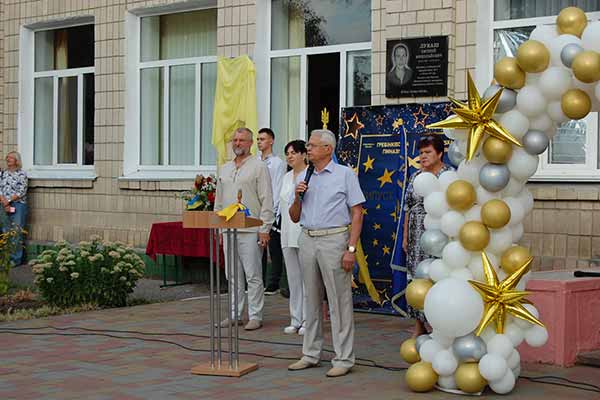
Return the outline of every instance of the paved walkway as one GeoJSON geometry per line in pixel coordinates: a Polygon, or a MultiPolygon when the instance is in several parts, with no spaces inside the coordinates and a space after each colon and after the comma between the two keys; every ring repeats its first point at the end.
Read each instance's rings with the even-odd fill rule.
{"type": "MultiPolygon", "coordinates": [[[[454,396],[439,392],[424,394],[410,393],[404,382],[404,372],[357,366],[349,376],[333,379],[324,377],[330,364],[324,363],[323,367],[299,372],[287,372],[286,367],[291,361],[267,358],[273,356],[294,359],[300,355],[301,337],[284,335],[281,328],[287,324],[287,303],[281,296],[273,296],[266,299],[265,328],[252,332],[241,331],[244,338],[290,343],[286,345],[241,341],[240,346],[242,352],[262,354],[258,356],[243,355],[242,360],[257,362],[261,368],[243,378],[227,378],[190,375],[190,367],[208,360],[208,353],[190,351],[164,342],[131,340],[97,336],[33,336],[9,334],[5,330],[52,326],[168,333],[172,335],[152,336],[137,334],[111,333],[120,336],[167,340],[197,349],[208,349],[209,339],[180,335],[185,332],[205,336],[208,332],[208,299],[169,302],[0,324],[0,399],[232,399],[421,399],[425,398],[446,399],[454,396]]],[[[398,347],[408,335],[409,322],[393,317],[356,313],[356,357],[374,360],[383,365],[404,366],[399,357],[398,347]]],[[[600,394],[520,380],[518,386],[509,397],[535,399],[556,398],[599,399],[600,394]]],[[[523,375],[556,375],[597,384],[600,380],[600,369],[581,367],[563,369],[537,365],[524,365],[523,375]]],[[[62,330],[41,329],[22,331],[34,333],[90,334],[82,330],[62,330]]],[[[506,397],[487,392],[486,398],[493,399],[506,397]]],[[[331,343],[328,334],[326,343],[331,343]]]]}

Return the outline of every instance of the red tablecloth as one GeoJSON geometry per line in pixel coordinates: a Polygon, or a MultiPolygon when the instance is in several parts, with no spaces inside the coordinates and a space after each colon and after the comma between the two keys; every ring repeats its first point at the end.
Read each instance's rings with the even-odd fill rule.
{"type": "MultiPolygon", "coordinates": [[[[209,258],[210,254],[210,247],[209,229],[192,228],[183,229],[181,220],[178,222],[172,222],[156,223],[152,224],[151,230],[147,245],[146,252],[152,259],[156,260],[156,255],[160,254],[195,257],[204,257],[209,258]]],[[[221,248],[221,263],[224,261],[223,254],[221,248]]]]}

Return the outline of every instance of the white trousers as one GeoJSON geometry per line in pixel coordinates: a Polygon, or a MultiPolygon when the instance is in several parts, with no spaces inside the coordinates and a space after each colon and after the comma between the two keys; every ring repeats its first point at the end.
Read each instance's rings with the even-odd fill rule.
{"type": "Polygon", "coordinates": [[[348,243],[348,232],[318,237],[310,237],[303,232],[299,238],[301,264],[303,268],[304,286],[306,299],[305,332],[303,343],[303,360],[312,363],[316,363],[320,360],[323,344],[323,324],[322,305],[325,289],[327,294],[331,319],[332,339],[335,356],[332,360],[332,366],[337,367],[351,368],[355,362],[355,357],[353,352],[354,330],[353,307],[351,288],[351,272],[346,272],[342,267],[342,258],[348,243]]]}
{"type": "Polygon", "coordinates": [[[237,236],[238,238],[237,254],[238,262],[238,277],[229,277],[229,268],[233,272],[233,255],[231,259],[231,266],[229,266],[228,254],[228,250],[233,244],[233,231],[228,239],[227,231],[223,231],[223,240],[226,268],[226,274],[227,278],[230,282],[232,290],[231,294],[232,298],[231,319],[242,319],[245,302],[245,282],[247,283],[248,289],[248,314],[250,320],[262,320],[263,316],[264,298],[264,289],[262,275],[262,250],[258,244],[258,234],[250,232],[238,232],[237,236]],[[235,315],[233,292],[233,284],[237,278],[237,295],[238,299],[237,306],[238,316],[235,315]]]}
{"type": "Polygon", "coordinates": [[[291,321],[290,325],[299,328],[304,324],[305,309],[306,305],[305,298],[302,269],[299,257],[299,249],[294,247],[284,247],[282,250],[284,258],[288,281],[290,295],[289,302],[291,321]]]}

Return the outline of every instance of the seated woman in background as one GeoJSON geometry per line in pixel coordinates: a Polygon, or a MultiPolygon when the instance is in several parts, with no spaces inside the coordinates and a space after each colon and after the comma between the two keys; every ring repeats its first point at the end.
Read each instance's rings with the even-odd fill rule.
{"type": "MultiPolygon", "coordinates": [[[[20,154],[15,151],[7,153],[6,160],[7,168],[2,173],[0,177],[0,201],[4,209],[8,216],[10,222],[18,228],[23,229],[26,223],[27,210],[26,199],[28,180],[26,173],[22,169],[22,163],[20,154]]],[[[11,262],[15,265],[20,265],[23,261],[23,236],[21,231],[17,237],[17,246],[14,253],[11,256],[11,262]]],[[[2,231],[7,231],[12,227],[5,223],[2,231]]]]}

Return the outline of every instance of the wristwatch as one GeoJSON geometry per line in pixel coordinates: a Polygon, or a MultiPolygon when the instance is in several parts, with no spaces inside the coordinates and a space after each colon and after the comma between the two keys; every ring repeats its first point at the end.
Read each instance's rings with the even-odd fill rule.
{"type": "Polygon", "coordinates": [[[353,254],[357,251],[356,250],[355,246],[348,246],[347,251],[353,254]]]}

